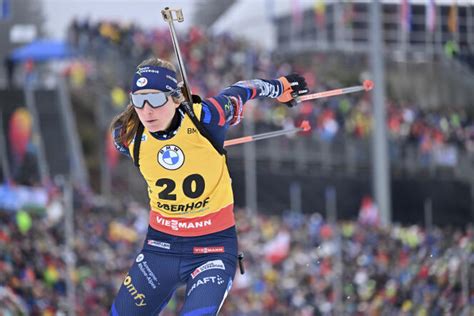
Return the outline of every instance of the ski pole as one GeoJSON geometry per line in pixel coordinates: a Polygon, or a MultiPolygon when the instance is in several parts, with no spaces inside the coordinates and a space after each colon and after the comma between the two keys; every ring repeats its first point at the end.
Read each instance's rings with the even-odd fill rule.
{"type": "Polygon", "coordinates": [[[165,7],[161,12],[164,20],[168,22],[172,41],[175,53],[178,63],[179,69],[183,82],[183,93],[185,98],[188,102],[192,103],[192,95],[187,77],[186,72],[177,37],[173,21],[184,22],[184,17],[181,9],[170,9],[169,7],[165,7]]]}
{"type": "Polygon", "coordinates": [[[265,139],[271,138],[279,136],[284,135],[295,133],[301,131],[310,131],[311,127],[308,121],[304,120],[299,127],[288,129],[284,129],[250,136],[246,136],[238,138],[228,140],[224,142],[224,147],[226,147],[241,144],[255,141],[265,139]]]}
{"type": "Polygon", "coordinates": [[[297,98],[298,103],[299,102],[329,97],[352,93],[362,91],[367,91],[371,90],[374,86],[374,85],[373,81],[369,80],[364,80],[363,84],[361,85],[344,88],[337,89],[305,95],[298,97],[297,98]]]}

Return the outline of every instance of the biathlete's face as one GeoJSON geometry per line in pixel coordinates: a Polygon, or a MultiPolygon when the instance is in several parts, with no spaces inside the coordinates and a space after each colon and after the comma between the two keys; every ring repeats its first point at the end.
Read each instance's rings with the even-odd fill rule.
{"type": "Polygon", "coordinates": [[[137,114],[144,127],[148,129],[151,132],[164,131],[170,126],[176,111],[176,108],[179,106],[168,93],[164,93],[158,90],[152,89],[145,89],[134,92],[131,96],[132,103],[137,114]]]}

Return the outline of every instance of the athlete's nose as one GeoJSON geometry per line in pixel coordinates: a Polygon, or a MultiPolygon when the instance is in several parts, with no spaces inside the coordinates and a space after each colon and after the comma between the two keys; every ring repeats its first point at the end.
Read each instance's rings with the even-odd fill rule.
{"type": "Polygon", "coordinates": [[[152,113],[153,111],[153,107],[147,102],[149,101],[145,101],[144,110],[148,113],[152,113]]]}

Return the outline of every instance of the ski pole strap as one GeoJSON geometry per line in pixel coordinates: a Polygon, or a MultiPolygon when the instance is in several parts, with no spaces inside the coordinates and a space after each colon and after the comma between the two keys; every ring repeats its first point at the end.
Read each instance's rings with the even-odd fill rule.
{"type": "MultiPolygon", "coordinates": [[[[202,136],[203,135],[206,139],[210,140],[209,141],[219,154],[224,155],[228,154],[227,153],[227,152],[222,145],[217,144],[215,140],[214,140],[206,129],[197,117],[189,103],[185,101],[185,102],[181,103],[182,107],[184,110],[189,116],[191,120],[196,127],[202,136]]],[[[193,103],[202,103],[202,102],[201,98],[197,95],[192,95],[192,99],[193,103]]]]}
{"type": "Polygon", "coordinates": [[[133,156],[134,164],[135,166],[139,168],[139,152],[140,148],[141,140],[144,130],[144,125],[140,122],[139,121],[138,125],[134,140],[133,156]]]}

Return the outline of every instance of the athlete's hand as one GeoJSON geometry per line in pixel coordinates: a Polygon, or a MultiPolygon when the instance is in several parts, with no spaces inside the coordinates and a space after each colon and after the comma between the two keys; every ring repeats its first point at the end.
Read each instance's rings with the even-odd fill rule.
{"type": "Polygon", "coordinates": [[[283,93],[276,99],[280,102],[285,104],[289,107],[293,107],[293,106],[297,105],[297,97],[308,93],[307,82],[306,84],[305,78],[300,75],[295,73],[296,74],[291,74],[286,76],[280,77],[278,80],[282,83],[283,87],[283,93]]]}

